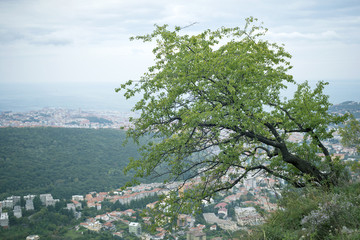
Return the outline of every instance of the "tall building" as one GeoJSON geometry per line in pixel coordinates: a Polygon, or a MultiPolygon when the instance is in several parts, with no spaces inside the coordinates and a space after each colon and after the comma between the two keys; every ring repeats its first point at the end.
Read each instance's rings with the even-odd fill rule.
{"type": "Polygon", "coordinates": [[[52,195],[50,194],[40,194],[40,198],[43,205],[48,206],[55,206],[56,202],[58,202],[61,200],[57,199],[53,199],[52,195]]]}
{"type": "Polygon", "coordinates": [[[8,227],[9,225],[9,219],[8,214],[6,211],[5,213],[1,213],[0,216],[0,226],[4,227],[8,227]]]}
{"type": "Polygon", "coordinates": [[[136,222],[130,222],[129,227],[129,232],[136,235],[136,236],[140,236],[142,231],[141,228],[141,224],[136,222]]]}
{"type": "Polygon", "coordinates": [[[24,196],[24,199],[27,200],[35,200],[33,199],[37,196],[35,195],[29,195],[31,194],[24,196]]]}
{"type": "Polygon", "coordinates": [[[34,207],[33,200],[29,199],[27,200],[26,201],[25,209],[28,210],[34,210],[34,207]]]}
{"type": "Polygon", "coordinates": [[[20,218],[22,217],[22,212],[21,207],[17,205],[16,207],[15,205],[13,212],[15,217],[20,218]]]}

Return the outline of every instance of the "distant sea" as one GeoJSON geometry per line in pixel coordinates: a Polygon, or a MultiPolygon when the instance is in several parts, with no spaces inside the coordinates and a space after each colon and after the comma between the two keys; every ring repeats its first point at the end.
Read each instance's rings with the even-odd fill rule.
{"type": "MultiPolygon", "coordinates": [[[[47,107],[74,109],[90,110],[99,111],[108,110],[124,112],[129,112],[139,97],[131,100],[126,100],[121,93],[116,93],[114,89],[120,86],[120,84],[112,83],[66,83],[62,84],[58,83],[0,83],[0,112],[5,111],[21,112],[33,110],[38,110],[47,107]]],[[[360,80],[344,80],[340,81],[329,81],[329,85],[325,89],[325,93],[329,95],[331,103],[336,104],[346,101],[353,101],[360,102],[360,80]]],[[[284,96],[291,97],[295,87],[290,87],[284,92],[284,96]]],[[[310,82],[313,87],[316,82],[310,82]]]]}
{"type": "Polygon", "coordinates": [[[4,83],[0,83],[0,112],[5,111],[22,112],[41,109],[46,107],[57,108],[76,109],[100,111],[107,110],[125,112],[129,112],[135,103],[135,99],[126,100],[121,93],[116,93],[115,88],[120,87],[120,84],[96,84],[92,83],[87,84],[73,83],[60,84],[38,83],[34,84],[26,83],[4,83]]]}

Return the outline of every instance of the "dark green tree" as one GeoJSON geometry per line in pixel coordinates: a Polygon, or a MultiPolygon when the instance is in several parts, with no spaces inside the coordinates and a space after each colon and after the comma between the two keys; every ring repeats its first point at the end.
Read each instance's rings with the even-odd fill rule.
{"type": "Polygon", "coordinates": [[[37,212],[38,211],[42,208],[42,203],[39,196],[38,195],[34,198],[33,202],[34,208],[37,212]]]}

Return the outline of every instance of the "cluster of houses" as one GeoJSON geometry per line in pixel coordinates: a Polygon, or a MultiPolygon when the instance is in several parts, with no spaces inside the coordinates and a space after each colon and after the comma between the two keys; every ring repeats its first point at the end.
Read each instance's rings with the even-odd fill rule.
{"type": "MultiPolygon", "coordinates": [[[[234,231],[245,228],[251,225],[261,224],[263,219],[253,206],[258,206],[268,211],[272,211],[276,209],[277,205],[269,202],[269,198],[262,190],[267,188],[267,192],[274,191],[276,180],[259,175],[245,179],[243,185],[235,186],[229,193],[223,194],[222,200],[216,203],[207,203],[213,205],[213,211],[203,213],[207,226],[200,224],[196,224],[194,216],[183,214],[179,214],[177,225],[185,233],[188,239],[206,239],[206,235],[203,230],[207,228],[213,231],[220,229],[228,231],[234,231]],[[232,204],[250,193],[252,200],[242,201],[241,205],[232,204]],[[229,210],[235,211],[235,216],[229,217],[229,210]]],[[[85,195],[73,195],[71,200],[66,204],[66,209],[73,211],[75,217],[80,219],[83,206],[81,202],[85,202],[87,207],[101,210],[103,201],[108,201],[114,203],[118,202],[122,204],[127,204],[148,197],[161,194],[166,194],[173,189],[178,189],[190,187],[179,182],[165,185],[160,183],[143,184],[122,190],[110,192],[91,192],[85,195]]],[[[158,228],[156,234],[152,235],[144,232],[142,224],[150,224],[150,217],[143,217],[141,221],[135,217],[137,210],[132,209],[128,209],[124,211],[115,211],[104,213],[88,219],[77,226],[78,230],[81,227],[98,232],[101,230],[111,231],[114,236],[123,236],[124,232],[116,230],[116,224],[120,222],[128,226],[128,232],[137,236],[144,236],[148,239],[165,239],[167,234],[164,229],[158,228]]],[[[22,216],[20,204],[21,196],[12,196],[0,202],[1,209],[7,207],[7,212],[1,212],[0,223],[2,227],[9,227],[8,212],[10,208],[14,212],[14,216],[19,218],[22,216]]],[[[43,206],[54,206],[60,199],[54,199],[51,194],[42,194],[39,196],[43,206]]],[[[35,195],[24,196],[26,210],[34,210],[34,201],[35,195]]],[[[157,202],[146,204],[146,208],[153,208],[157,202]]]]}
{"type": "Polygon", "coordinates": [[[17,113],[9,111],[4,112],[0,112],[0,127],[52,127],[75,128],[111,128],[118,129],[121,127],[128,128],[133,126],[129,121],[129,117],[137,115],[131,112],[126,113],[115,111],[85,111],[80,109],[76,110],[57,108],[44,108],[40,110],[27,112],[17,112],[17,113]]]}
{"type": "MultiPolygon", "coordinates": [[[[277,205],[269,201],[268,193],[272,191],[275,195],[277,180],[259,175],[245,180],[243,185],[236,186],[233,190],[231,194],[224,194],[222,199],[218,204],[212,203],[214,206],[213,212],[203,214],[204,218],[208,225],[209,230],[216,230],[219,228],[228,231],[235,231],[240,229],[244,229],[248,226],[261,224],[264,219],[256,210],[254,206],[258,206],[267,211],[273,211],[277,209],[277,205]],[[232,203],[239,200],[243,196],[250,193],[253,197],[252,200],[243,201],[241,206],[234,207],[232,203]],[[229,212],[230,208],[234,208],[235,216],[229,218],[229,212]],[[265,194],[263,189],[267,190],[265,194]]],[[[102,229],[112,231],[114,236],[122,236],[123,232],[117,231],[114,222],[121,222],[129,226],[128,231],[138,236],[140,235],[144,236],[148,239],[164,239],[166,232],[162,229],[158,229],[157,235],[151,235],[142,232],[142,228],[141,224],[150,224],[150,217],[143,217],[141,223],[136,221],[135,214],[137,210],[130,209],[123,211],[116,211],[110,212],[90,218],[79,225],[93,231],[99,231],[102,229]]],[[[102,192],[98,193],[94,192],[87,194],[84,199],[88,207],[93,207],[99,210],[101,209],[101,203],[106,200],[115,203],[118,201],[122,204],[126,204],[149,196],[153,196],[157,194],[165,194],[171,189],[178,188],[186,188],[187,186],[180,183],[175,183],[170,186],[156,183],[151,184],[142,184],[122,191],[106,192],[102,192]]],[[[206,235],[203,231],[206,227],[206,225],[196,224],[194,216],[183,214],[179,214],[177,224],[180,229],[189,229],[186,234],[188,239],[205,239],[206,235]]],[[[157,202],[146,204],[146,208],[153,208],[157,202]]]]}
{"type": "Polygon", "coordinates": [[[98,232],[101,230],[107,230],[112,232],[114,236],[117,236],[122,237],[123,231],[117,231],[116,227],[114,223],[115,222],[121,222],[128,225],[129,227],[129,232],[139,236],[142,234],[141,228],[140,224],[136,222],[132,222],[124,218],[131,218],[136,219],[136,217],[132,216],[137,212],[132,209],[128,209],[124,211],[114,211],[99,215],[96,216],[92,218],[88,218],[85,222],[80,223],[79,227],[83,227],[92,231],[98,232]]]}

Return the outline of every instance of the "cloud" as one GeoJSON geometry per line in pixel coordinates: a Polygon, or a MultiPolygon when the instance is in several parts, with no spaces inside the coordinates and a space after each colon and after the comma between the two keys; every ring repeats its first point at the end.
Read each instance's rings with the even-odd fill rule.
{"type": "Polygon", "coordinates": [[[47,45],[60,46],[64,46],[69,45],[73,43],[71,40],[65,39],[42,39],[38,40],[34,40],[30,41],[31,44],[38,45],[47,45]]]}
{"type": "MultiPolygon", "coordinates": [[[[16,0],[8,1],[0,0],[0,66],[0,79],[25,79],[41,81],[48,81],[48,74],[54,74],[53,79],[70,79],[83,82],[102,77],[110,79],[122,76],[126,79],[141,75],[144,69],[152,63],[151,44],[144,44],[140,42],[129,42],[130,36],[152,33],[154,24],[169,24],[171,29],[174,25],[185,26],[194,22],[200,22],[182,32],[188,34],[196,34],[208,28],[216,29],[222,26],[230,27],[243,26],[245,17],[254,16],[265,22],[264,26],[270,29],[268,36],[273,42],[283,42],[290,48],[299,69],[304,73],[309,59],[325,63],[316,70],[317,76],[341,76],[341,72],[336,70],[339,65],[334,59],[344,60],[344,66],[351,66],[348,59],[354,62],[359,62],[360,28],[360,3],[356,0],[330,0],[326,1],[314,0],[224,0],[220,1],[212,0],[171,0],[141,0],[131,1],[109,0],[102,1],[96,0],[16,0]],[[29,70],[15,72],[17,65],[29,70]],[[316,46],[310,51],[305,51],[309,46],[316,46]],[[45,75],[44,69],[50,69],[45,75]],[[329,59],[326,65],[324,59],[329,59]]],[[[346,72],[353,73],[348,67],[346,72]]]]}
{"type": "Polygon", "coordinates": [[[323,41],[336,40],[340,39],[340,36],[334,31],[329,31],[331,30],[323,32],[315,33],[310,33],[292,32],[286,33],[288,32],[282,32],[278,33],[269,31],[268,34],[269,37],[277,39],[286,39],[305,40],[319,40],[323,41]]]}

